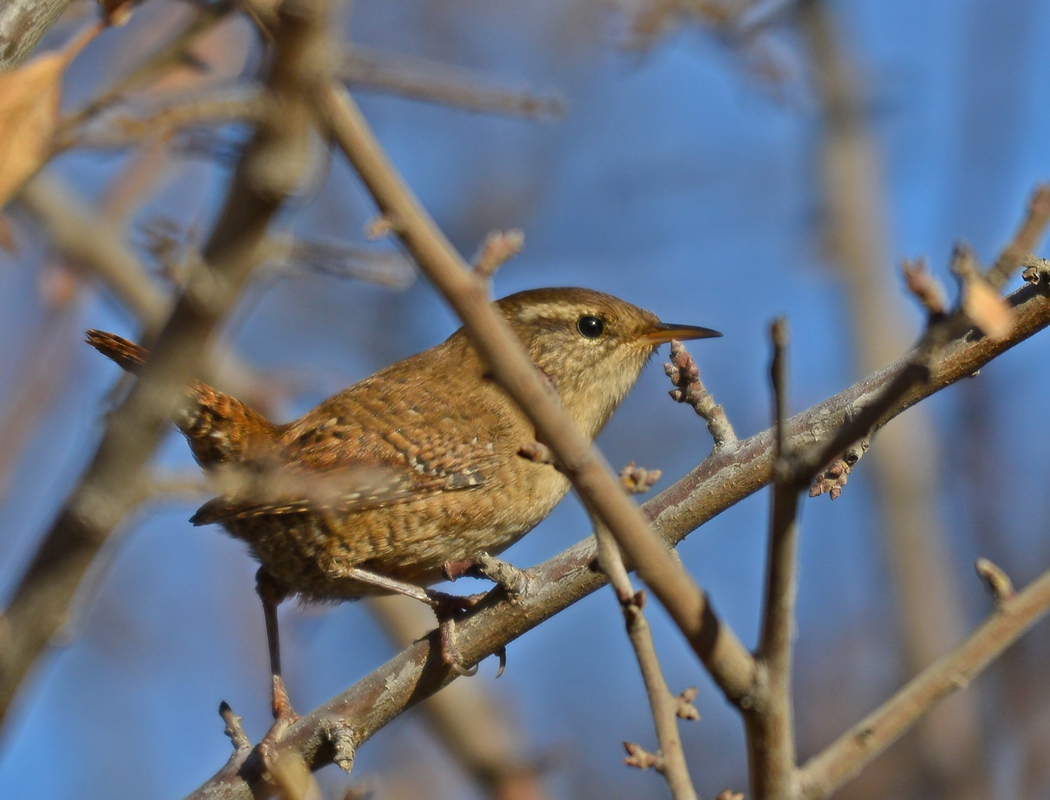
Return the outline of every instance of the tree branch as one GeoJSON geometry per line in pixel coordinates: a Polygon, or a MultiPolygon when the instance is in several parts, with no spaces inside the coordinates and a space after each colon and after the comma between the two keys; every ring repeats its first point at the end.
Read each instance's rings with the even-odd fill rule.
{"type": "Polygon", "coordinates": [[[774,482],[762,626],[757,654],[759,682],[755,692],[755,704],[744,713],[747,733],[752,793],[761,800],[794,798],[795,794],[795,750],[791,688],[791,641],[794,623],[794,608],[797,591],[796,559],[797,555],[797,516],[800,488],[798,476],[794,473],[786,428],[788,399],[787,345],[788,333],[786,321],[780,318],[771,327],[771,337],[774,350],[771,371],[775,410],[774,439],[774,482]]]}
{"type": "Polygon", "coordinates": [[[318,109],[322,120],[373,196],[377,206],[411,254],[461,318],[480,353],[492,369],[495,378],[531,420],[590,510],[608,527],[636,571],[662,603],[722,689],[733,702],[740,702],[750,687],[753,670],[751,655],[727,626],[718,623],[703,592],[650,529],[637,505],[624,493],[616,476],[602,456],[576,429],[570,417],[555,400],[508,325],[487,300],[484,281],[468,267],[410,191],[386,157],[356,105],[341,87],[331,86],[319,96],[318,109]]]}
{"type": "Polygon", "coordinates": [[[266,239],[268,225],[286,195],[298,186],[306,160],[309,117],[305,100],[314,90],[318,45],[325,43],[325,0],[289,0],[282,5],[282,24],[275,44],[273,65],[267,82],[274,101],[241,157],[223,210],[204,251],[204,261],[193,276],[157,340],[150,363],[108,425],[91,464],[53,523],[0,621],[0,721],[4,718],[18,688],[41,652],[63,624],[82,578],[105,540],[139,498],[139,482],[170,417],[183,400],[185,383],[198,374],[209,340],[246,281],[266,239]]]}
{"type": "MultiPolygon", "coordinates": [[[[333,752],[324,732],[336,721],[352,727],[354,743],[358,747],[402,712],[439,690],[457,677],[442,661],[438,633],[434,631],[290,727],[281,746],[296,749],[314,770],[331,762],[333,752]]],[[[653,527],[669,544],[678,543],[697,527],[769,483],[774,468],[773,429],[718,450],[678,482],[642,506],[653,527]]],[[[533,589],[511,603],[491,597],[466,619],[457,622],[457,649],[465,664],[480,661],[605,583],[590,567],[596,556],[592,537],[531,570],[533,589]]],[[[882,423],[941,389],[970,376],[1004,352],[1050,325],[1050,292],[1043,281],[1024,286],[1008,298],[1018,319],[1014,329],[1004,341],[958,335],[946,345],[927,383],[914,387],[886,413],[882,423]]],[[[842,426],[862,404],[878,394],[907,364],[912,354],[786,422],[787,448],[796,450],[842,426]]],[[[267,794],[259,760],[255,755],[233,759],[189,797],[195,800],[247,800],[267,794]]]]}
{"type": "Polygon", "coordinates": [[[645,597],[644,590],[635,593],[617,543],[598,520],[592,519],[594,525],[598,564],[614,589],[622,611],[628,636],[638,662],[645,686],[659,746],[659,754],[656,767],[665,778],[673,800],[696,800],[697,796],[689,774],[678,729],[678,701],[667,685],[648,623],[643,612],[645,597]]]}
{"type": "Polygon", "coordinates": [[[1050,609],[1050,571],[1047,571],[1020,593],[1001,602],[994,613],[959,647],[923,671],[882,706],[852,728],[802,767],[800,779],[803,799],[810,800],[826,797],[852,777],[909,729],[934,705],[965,686],[1050,609]]]}
{"type": "Polygon", "coordinates": [[[65,10],[72,0],[7,0],[0,9],[0,73],[9,70],[17,66],[27,58],[46,31],[65,10]]]}

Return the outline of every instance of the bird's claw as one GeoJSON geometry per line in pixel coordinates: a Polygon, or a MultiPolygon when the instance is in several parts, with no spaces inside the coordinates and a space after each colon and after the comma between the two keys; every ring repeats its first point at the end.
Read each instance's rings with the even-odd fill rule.
{"type": "Polygon", "coordinates": [[[277,747],[289,727],[301,718],[292,707],[282,679],[279,675],[273,675],[272,706],[274,722],[258,745],[259,753],[266,765],[274,763],[277,747]]]}
{"type": "Polygon", "coordinates": [[[459,656],[456,641],[457,635],[454,616],[449,616],[440,620],[439,628],[441,655],[443,662],[458,675],[466,677],[472,677],[477,674],[479,667],[477,663],[470,666],[465,665],[459,656]]]}
{"type": "Polygon", "coordinates": [[[510,599],[518,599],[530,589],[531,580],[528,573],[486,553],[481,553],[477,558],[445,562],[442,569],[446,577],[452,581],[465,576],[480,577],[491,581],[504,589],[510,599]]]}

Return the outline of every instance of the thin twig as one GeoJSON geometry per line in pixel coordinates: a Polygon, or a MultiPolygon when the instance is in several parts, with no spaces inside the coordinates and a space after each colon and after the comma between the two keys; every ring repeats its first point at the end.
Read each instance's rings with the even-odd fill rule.
{"type": "Polygon", "coordinates": [[[231,0],[219,0],[209,4],[196,4],[196,14],[163,45],[83,108],[63,118],[57,138],[62,139],[130,92],[150,84],[173,68],[183,63],[188,49],[194,42],[221,22],[237,5],[231,0]]]}
{"type": "Polygon", "coordinates": [[[700,379],[699,369],[691,355],[680,341],[672,341],[670,349],[671,362],[664,364],[664,371],[676,388],[668,392],[673,400],[690,405],[699,416],[705,420],[716,449],[737,442],[737,436],[721,405],[717,404],[700,379]]]}
{"type": "Polygon", "coordinates": [[[565,101],[554,92],[537,93],[528,90],[493,85],[491,81],[466,70],[441,63],[382,51],[354,43],[345,57],[342,76],[352,88],[394,95],[479,112],[513,115],[538,119],[553,119],[565,114],[565,101]]]}
{"type": "MultiPolygon", "coordinates": [[[[88,206],[61,180],[46,172],[38,175],[23,187],[17,196],[19,204],[44,228],[51,243],[73,266],[101,284],[118,299],[150,337],[156,336],[169,317],[174,300],[167,296],[123,237],[118,223],[88,206]]],[[[230,352],[216,347],[210,360],[214,364],[221,363],[222,369],[204,369],[202,375],[214,375],[217,387],[261,407],[271,403],[272,392],[256,372],[230,352]]]]}
{"type": "Polygon", "coordinates": [[[599,566],[608,578],[620,603],[628,635],[641,671],[659,744],[659,757],[653,764],[664,777],[674,800],[695,800],[697,796],[688,771],[678,729],[678,700],[668,687],[657,655],[650,628],[644,614],[645,592],[635,592],[622,559],[617,543],[601,523],[593,518],[599,566]]]}
{"type": "Polygon", "coordinates": [[[1022,266],[1027,258],[1034,252],[1045,233],[1050,215],[1050,183],[1037,187],[1035,192],[1031,195],[1024,220],[1010,243],[1000,254],[985,276],[986,280],[997,290],[1001,290],[1014,272],[1022,266]]]}
{"type": "Polygon", "coordinates": [[[133,251],[124,241],[115,225],[96,213],[83,202],[59,179],[45,172],[37,176],[23,187],[18,196],[19,202],[45,230],[48,238],[65,257],[105,285],[145,328],[156,332],[166,320],[170,311],[170,302],[133,251]]]}
{"type": "Polygon", "coordinates": [[[72,148],[114,149],[127,147],[149,139],[167,139],[181,129],[205,125],[213,126],[231,122],[255,123],[265,114],[265,101],[257,95],[249,94],[240,86],[233,89],[214,90],[183,98],[166,98],[143,113],[132,107],[130,114],[121,108],[112,109],[103,119],[88,125],[64,126],[54,140],[52,154],[56,155],[72,148]]]}
{"type": "MultiPolygon", "coordinates": [[[[826,437],[799,455],[796,465],[798,479],[812,480],[820,469],[853,443],[869,435],[880,423],[887,412],[918,387],[932,379],[949,343],[969,329],[970,321],[963,309],[929,325],[921,341],[909,356],[904,366],[878,396],[859,410],[849,423],[844,425],[832,436],[826,437]]],[[[1024,257],[1015,255],[1023,244],[1034,246],[1050,222],[1050,184],[1037,187],[1028,206],[1025,218],[1013,240],[1004,250],[993,268],[998,280],[1005,281],[1012,270],[1021,266],[1024,257]]],[[[1004,341],[1012,339],[1012,330],[1003,336],[1004,341]]],[[[991,277],[986,277],[989,283],[993,283],[991,277]]]]}
{"type": "Polygon", "coordinates": [[[771,371],[775,411],[774,440],[775,444],[774,481],[762,624],[757,654],[761,678],[756,705],[745,713],[752,790],[756,798],[767,800],[791,798],[795,796],[795,751],[791,689],[792,635],[797,584],[796,564],[797,552],[797,513],[801,484],[794,472],[787,431],[788,381],[787,358],[788,332],[786,320],[778,319],[771,328],[773,351],[771,371]]]}

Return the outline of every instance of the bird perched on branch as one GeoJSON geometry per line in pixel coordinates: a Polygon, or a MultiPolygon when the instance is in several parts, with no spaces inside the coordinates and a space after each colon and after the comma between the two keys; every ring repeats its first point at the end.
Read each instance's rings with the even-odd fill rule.
{"type": "MultiPolygon", "coordinates": [[[[429,601],[434,596],[423,588],[444,578],[444,565],[502,552],[547,516],[568,490],[569,480],[553,466],[523,457],[519,452],[537,439],[530,421],[492,377],[464,329],[459,329],[440,345],[396,363],[329,398],[296,421],[276,425],[241,402],[199,381],[189,386],[189,396],[175,420],[202,469],[216,477],[220,495],[202,506],[190,520],[197,525],[216,523],[247,544],[260,565],[256,586],[264,608],[273,677],[274,715],[279,720],[293,715],[281,680],[276,608],[283,599],[296,594],[309,600],[346,600],[374,594],[401,593],[429,601]]],[[[721,335],[706,328],[661,323],[655,315],[609,295],[581,288],[551,288],[519,292],[495,303],[582,433],[591,439],[600,431],[659,345],[674,339],[698,339],[721,335]]],[[[86,341],[125,369],[133,373],[149,358],[144,348],[112,334],[90,330],[86,341]]]]}

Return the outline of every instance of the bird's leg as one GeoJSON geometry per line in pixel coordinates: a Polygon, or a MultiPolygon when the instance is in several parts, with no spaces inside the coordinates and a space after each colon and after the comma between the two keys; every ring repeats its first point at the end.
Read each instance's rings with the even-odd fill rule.
{"type": "Polygon", "coordinates": [[[256,578],[256,590],[263,607],[272,679],[272,708],[274,723],[263,739],[261,745],[264,749],[274,746],[286,729],[299,718],[292,708],[281,674],[280,648],[277,615],[277,607],[287,596],[287,590],[264,568],[259,568],[256,578]]]}
{"type": "Polygon", "coordinates": [[[433,606],[434,602],[427,590],[419,586],[382,575],[362,568],[341,565],[330,567],[325,571],[331,577],[352,579],[386,591],[388,593],[404,595],[433,606]]]}
{"type": "Polygon", "coordinates": [[[352,579],[383,590],[388,593],[401,594],[412,598],[431,606],[439,623],[442,659],[448,666],[461,675],[472,675],[476,673],[477,667],[468,668],[463,665],[455,652],[455,634],[454,621],[455,615],[472,607],[477,601],[471,598],[452,595],[424,588],[358,567],[339,565],[330,565],[325,572],[331,577],[352,579]]]}

